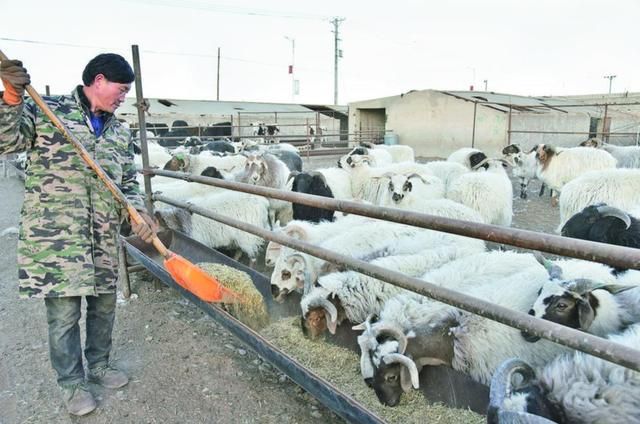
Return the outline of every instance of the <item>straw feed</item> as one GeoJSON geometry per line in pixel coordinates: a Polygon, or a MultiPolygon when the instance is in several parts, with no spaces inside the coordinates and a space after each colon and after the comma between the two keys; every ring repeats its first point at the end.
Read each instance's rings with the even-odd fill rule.
{"type": "Polygon", "coordinates": [[[269,323],[269,315],[263,297],[254,285],[252,280],[248,274],[231,267],[215,263],[200,263],[199,266],[206,272],[218,280],[222,285],[238,294],[241,302],[226,304],[220,304],[220,306],[236,318],[254,330],[258,330],[269,323]]]}
{"type": "Polygon", "coordinates": [[[469,410],[449,408],[439,403],[430,403],[419,390],[413,390],[403,395],[400,403],[397,407],[386,407],[379,402],[373,390],[366,386],[360,374],[359,358],[357,353],[348,349],[319,341],[312,341],[303,336],[300,326],[299,317],[290,317],[275,322],[262,330],[261,334],[276,346],[331,383],[342,392],[352,397],[381,418],[390,423],[406,424],[439,423],[485,423],[485,417],[469,410]]]}

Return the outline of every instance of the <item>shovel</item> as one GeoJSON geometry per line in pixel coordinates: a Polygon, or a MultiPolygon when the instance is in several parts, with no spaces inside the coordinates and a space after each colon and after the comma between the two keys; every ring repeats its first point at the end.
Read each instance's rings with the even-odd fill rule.
{"type": "MultiPolygon", "coordinates": [[[[169,250],[154,232],[152,243],[164,259],[163,264],[173,279],[181,286],[203,300],[209,302],[234,303],[242,301],[237,293],[223,286],[213,277],[200,268],[183,257],[169,250]]],[[[26,91],[45,114],[72,145],[89,167],[93,170],[115,198],[125,207],[132,221],[137,224],[145,222],[140,214],[127,199],[115,183],[91,157],[78,138],[69,131],[64,124],[53,112],[38,93],[31,85],[26,85],[26,91]]],[[[9,60],[0,49],[0,61],[9,60]]]]}

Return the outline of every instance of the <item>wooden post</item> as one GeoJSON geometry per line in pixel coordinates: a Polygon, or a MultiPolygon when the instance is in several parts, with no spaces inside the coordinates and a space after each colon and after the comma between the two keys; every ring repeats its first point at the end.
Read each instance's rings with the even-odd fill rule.
{"type": "Polygon", "coordinates": [[[119,282],[120,282],[124,298],[130,298],[131,294],[130,279],[129,279],[127,259],[126,258],[126,250],[124,246],[124,242],[120,237],[118,240],[118,256],[119,262],[118,266],[119,272],[119,282]]]}
{"type": "MultiPolygon", "coordinates": [[[[139,56],[139,50],[137,45],[132,45],[132,53],[135,77],[136,103],[138,115],[140,144],[141,144],[143,168],[149,168],[149,157],[146,133],[145,102],[143,95],[141,76],[141,72],[139,56]]],[[[144,175],[145,197],[145,205],[150,216],[153,216],[153,206],[151,180],[149,175],[144,175]]]]}

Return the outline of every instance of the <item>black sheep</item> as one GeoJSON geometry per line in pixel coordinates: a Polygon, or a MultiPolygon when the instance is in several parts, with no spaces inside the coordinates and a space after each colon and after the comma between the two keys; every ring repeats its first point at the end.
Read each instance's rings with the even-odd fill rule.
{"type": "MultiPolygon", "coordinates": [[[[293,192],[303,193],[332,198],[334,197],[332,192],[327,184],[323,175],[317,172],[305,172],[296,174],[293,181],[292,188],[293,192]]],[[[335,211],[294,203],[292,205],[294,220],[303,220],[311,222],[333,221],[335,211]]]]}
{"type": "MultiPolygon", "coordinates": [[[[620,209],[601,203],[588,206],[578,213],[572,216],[563,226],[561,232],[562,236],[622,246],[636,248],[640,248],[640,221],[620,209]]],[[[625,270],[616,268],[617,272],[625,270]]]]}

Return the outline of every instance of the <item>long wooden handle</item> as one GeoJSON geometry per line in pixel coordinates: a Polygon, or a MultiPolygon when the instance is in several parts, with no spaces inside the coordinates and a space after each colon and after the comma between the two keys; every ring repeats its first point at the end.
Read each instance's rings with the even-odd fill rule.
{"type": "MultiPolygon", "coordinates": [[[[138,223],[143,223],[145,222],[141,215],[126,198],[120,189],[98,164],[93,160],[78,138],[74,135],[54,113],[35,89],[30,85],[26,85],[26,91],[45,114],[65,137],[73,146],[83,159],[93,170],[117,200],[125,207],[133,222],[138,223]]],[[[154,232],[152,243],[154,246],[163,257],[169,257],[171,253],[154,232]]],[[[9,60],[7,56],[0,49],[0,61],[4,61],[9,60]]]]}

